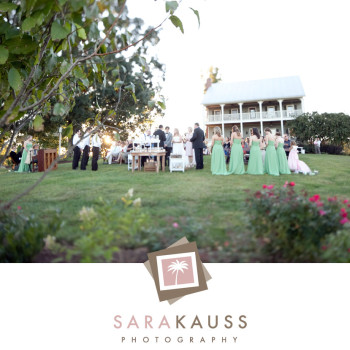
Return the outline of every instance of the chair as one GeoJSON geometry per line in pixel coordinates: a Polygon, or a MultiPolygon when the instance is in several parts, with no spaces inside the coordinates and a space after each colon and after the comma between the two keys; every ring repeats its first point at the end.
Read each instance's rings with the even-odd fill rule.
{"type": "MultiPolygon", "coordinates": [[[[130,154],[128,154],[128,170],[131,170],[132,168],[132,155],[130,154]]],[[[138,156],[135,156],[135,161],[134,170],[137,169],[138,169],[138,156]]]]}
{"type": "Polygon", "coordinates": [[[170,172],[176,171],[180,171],[184,172],[185,170],[185,160],[183,157],[183,156],[170,155],[169,160],[169,168],[170,172]]]}

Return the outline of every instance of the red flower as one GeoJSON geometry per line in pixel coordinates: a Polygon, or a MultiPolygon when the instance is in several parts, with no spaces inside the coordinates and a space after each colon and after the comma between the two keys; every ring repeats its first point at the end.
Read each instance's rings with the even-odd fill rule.
{"type": "Polygon", "coordinates": [[[260,191],[258,191],[255,193],[255,197],[257,198],[261,198],[262,195],[260,191]]]}
{"type": "Polygon", "coordinates": [[[337,198],[335,195],[334,197],[330,197],[329,196],[328,201],[332,202],[337,200],[337,198]]]}
{"type": "Polygon", "coordinates": [[[340,224],[344,225],[345,223],[349,222],[348,218],[346,217],[340,220],[340,224]]]}
{"type": "Polygon", "coordinates": [[[323,216],[327,213],[323,210],[319,210],[319,215],[321,216],[323,216]]]}
{"type": "Polygon", "coordinates": [[[349,201],[350,200],[346,199],[344,200],[343,201],[344,205],[345,204],[349,202],[349,201]]]}
{"type": "Polygon", "coordinates": [[[274,185],[271,185],[267,186],[267,189],[273,189],[274,187],[274,185]]]}
{"type": "Polygon", "coordinates": [[[344,218],[346,218],[348,216],[347,212],[341,212],[340,215],[344,218]]]}
{"type": "Polygon", "coordinates": [[[224,244],[225,247],[228,247],[229,246],[229,242],[227,241],[225,241],[224,244]]]}
{"type": "Polygon", "coordinates": [[[341,213],[345,213],[346,211],[346,209],[344,208],[342,208],[340,209],[341,213]]]}
{"type": "Polygon", "coordinates": [[[325,251],[329,248],[327,246],[323,246],[320,248],[324,251],[325,251]]]}
{"type": "Polygon", "coordinates": [[[324,204],[324,203],[319,201],[319,202],[316,203],[317,208],[318,207],[322,207],[324,204]]]}
{"type": "Polygon", "coordinates": [[[320,195],[317,194],[309,198],[309,201],[312,202],[316,202],[320,199],[320,195]]]}
{"type": "Polygon", "coordinates": [[[17,206],[17,209],[20,210],[23,208],[21,206],[17,206]]]}
{"type": "Polygon", "coordinates": [[[295,185],[295,182],[291,182],[288,184],[292,187],[296,186],[295,185]]]}
{"type": "Polygon", "coordinates": [[[262,187],[264,189],[266,189],[268,186],[264,184],[262,187]]]}

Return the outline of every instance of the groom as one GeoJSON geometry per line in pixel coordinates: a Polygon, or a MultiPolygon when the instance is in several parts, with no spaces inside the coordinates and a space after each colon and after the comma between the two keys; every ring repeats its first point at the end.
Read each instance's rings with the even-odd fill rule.
{"type": "Polygon", "coordinates": [[[193,137],[189,140],[192,142],[192,146],[195,152],[196,168],[197,169],[203,169],[203,149],[204,145],[203,140],[204,142],[205,138],[203,130],[199,128],[199,123],[195,123],[194,128],[193,137]]]}

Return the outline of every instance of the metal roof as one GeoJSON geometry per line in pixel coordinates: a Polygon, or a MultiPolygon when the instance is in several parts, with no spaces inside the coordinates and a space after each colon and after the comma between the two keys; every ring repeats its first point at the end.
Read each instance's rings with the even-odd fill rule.
{"type": "Polygon", "coordinates": [[[204,96],[202,103],[204,105],[221,104],[265,100],[269,100],[291,98],[300,98],[306,96],[300,79],[297,75],[291,77],[275,78],[260,80],[226,83],[213,83],[204,96]]]}

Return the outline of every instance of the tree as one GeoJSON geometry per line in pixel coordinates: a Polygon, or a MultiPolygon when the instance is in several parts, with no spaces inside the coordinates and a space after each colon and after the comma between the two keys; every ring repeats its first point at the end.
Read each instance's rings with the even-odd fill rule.
{"type": "Polygon", "coordinates": [[[320,138],[321,141],[330,144],[338,146],[343,146],[350,143],[349,134],[350,136],[350,116],[343,113],[327,113],[319,114],[316,112],[311,113],[306,113],[289,122],[287,126],[291,129],[291,133],[298,138],[301,142],[312,143],[316,138],[320,138]]]}
{"type": "MultiPolygon", "coordinates": [[[[141,31],[142,23],[132,23],[138,30],[130,30],[131,20],[127,17],[126,0],[77,0],[73,1],[61,0],[54,1],[40,0],[0,2],[0,140],[3,149],[7,144],[7,152],[14,137],[31,121],[38,115],[42,118],[51,113],[51,100],[57,98],[51,114],[63,117],[74,107],[75,98],[91,88],[97,81],[105,84],[106,57],[117,59],[121,52],[134,49],[137,44],[147,39],[151,40],[154,32],[161,27],[165,20],[156,27],[141,31]],[[99,29],[102,25],[107,29],[104,33],[99,29]]],[[[166,1],[167,18],[183,32],[182,21],[174,15],[178,5],[178,1],[166,1]]],[[[120,89],[126,88],[117,73],[115,79],[120,89]]]]}
{"type": "Polygon", "coordinates": [[[177,284],[178,278],[178,274],[180,270],[183,274],[184,272],[184,270],[188,269],[188,265],[185,261],[181,261],[177,260],[168,266],[168,271],[173,271],[172,274],[176,273],[175,284],[176,286],[177,284]]]}

